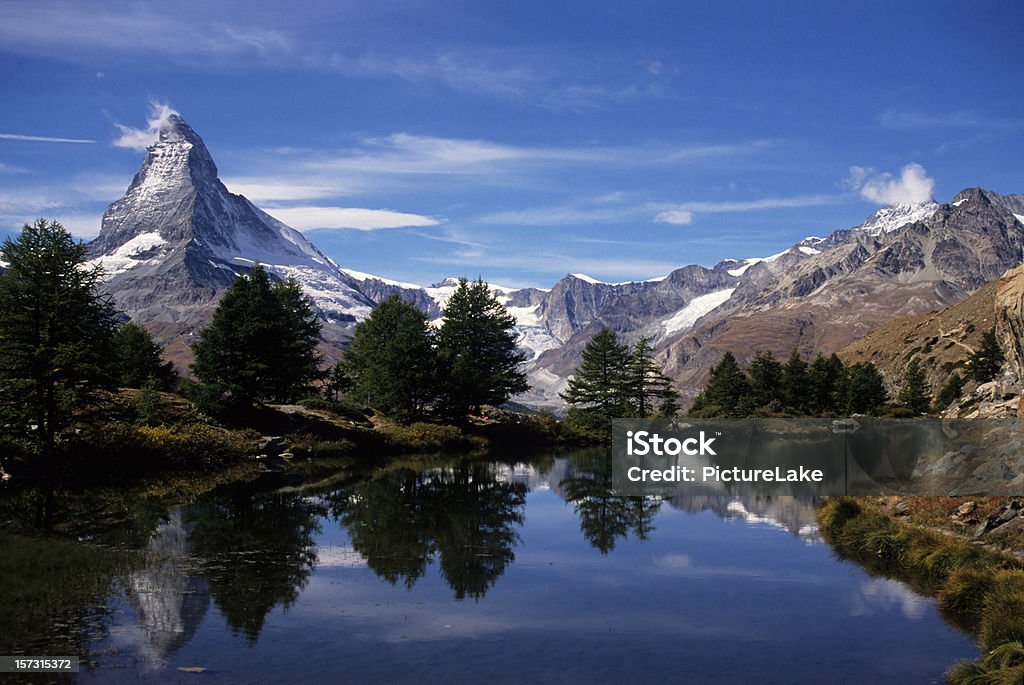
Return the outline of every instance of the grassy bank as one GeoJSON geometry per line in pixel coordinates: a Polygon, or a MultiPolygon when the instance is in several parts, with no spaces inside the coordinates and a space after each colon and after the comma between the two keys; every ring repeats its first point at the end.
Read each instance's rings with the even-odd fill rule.
{"type": "Polygon", "coordinates": [[[0,654],[84,655],[82,636],[96,637],[104,631],[103,609],[113,578],[131,568],[139,554],[66,540],[25,537],[7,532],[0,532],[0,631],[0,654]]]}
{"type": "Polygon", "coordinates": [[[914,585],[936,596],[941,609],[977,636],[983,657],[978,661],[957,663],[946,674],[953,685],[1024,684],[1024,562],[1014,556],[983,547],[954,534],[895,520],[866,500],[849,497],[837,497],[828,499],[818,512],[819,524],[826,539],[840,555],[863,564],[869,571],[916,581],[914,585]]]}

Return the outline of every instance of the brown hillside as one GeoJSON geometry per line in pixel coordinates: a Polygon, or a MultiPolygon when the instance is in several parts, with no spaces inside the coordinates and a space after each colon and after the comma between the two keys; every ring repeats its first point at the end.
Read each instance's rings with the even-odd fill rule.
{"type": "Polygon", "coordinates": [[[962,376],[968,355],[976,349],[983,333],[995,326],[995,299],[998,283],[998,279],[983,286],[968,298],[940,310],[921,315],[897,318],[876,328],[841,350],[838,354],[847,363],[871,361],[884,375],[890,390],[895,394],[901,382],[906,366],[916,356],[930,383],[933,393],[937,393],[954,370],[960,370],[962,376]]]}

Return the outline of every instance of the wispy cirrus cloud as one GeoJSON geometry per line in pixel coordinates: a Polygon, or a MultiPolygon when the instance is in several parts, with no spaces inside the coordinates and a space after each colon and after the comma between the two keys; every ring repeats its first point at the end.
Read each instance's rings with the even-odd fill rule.
{"type": "Polygon", "coordinates": [[[180,57],[225,57],[260,56],[268,58],[291,51],[293,38],[280,30],[256,23],[251,13],[237,12],[229,16],[199,6],[185,13],[165,4],[111,3],[104,5],[67,1],[57,2],[4,3],[4,21],[0,23],[0,41],[8,51],[52,57],[57,46],[61,55],[71,56],[86,51],[101,51],[117,54],[133,53],[149,55],[159,54],[180,57]]]}
{"type": "Polygon", "coordinates": [[[71,144],[91,144],[96,143],[96,140],[32,135],[8,133],[0,133],[0,139],[17,141],[30,142],[60,143],[71,144]]]}
{"type": "Polygon", "coordinates": [[[1024,119],[1003,119],[989,116],[975,110],[965,109],[941,113],[932,113],[913,110],[890,109],[879,114],[879,122],[883,127],[896,130],[911,130],[935,128],[973,128],[996,129],[1018,129],[1024,127],[1024,119]]]}

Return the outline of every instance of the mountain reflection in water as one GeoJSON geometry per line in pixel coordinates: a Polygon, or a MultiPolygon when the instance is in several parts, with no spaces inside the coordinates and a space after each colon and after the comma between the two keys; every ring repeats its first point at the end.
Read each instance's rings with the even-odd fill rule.
{"type": "Polygon", "coordinates": [[[655,647],[671,640],[678,654],[668,660],[700,680],[722,672],[721,681],[744,682],[766,675],[765,664],[788,653],[786,667],[763,682],[796,682],[834,674],[819,657],[839,634],[866,647],[841,655],[842,671],[863,682],[903,682],[923,664],[940,676],[951,656],[974,656],[971,641],[941,622],[933,604],[900,582],[869,577],[857,567],[836,558],[818,538],[814,502],[785,497],[739,498],[709,495],[631,498],[612,493],[606,453],[585,450],[562,456],[520,461],[458,460],[403,461],[342,485],[287,485],[273,478],[224,490],[170,513],[151,530],[143,567],[122,578],[123,591],[110,599],[115,619],[108,635],[90,648],[99,666],[83,680],[167,679],[179,667],[204,666],[209,682],[270,681],[289,678],[287,653],[300,648],[311,655],[302,681],[406,682],[423,672],[422,683],[460,681],[517,682],[563,674],[565,648],[582,649],[573,677],[611,683],[665,672],[655,647]],[[878,652],[898,635],[915,654],[911,660],[878,652]],[[526,672],[514,655],[532,654],[526,672]],[[629,666],[633,654],[648,655],[629,666]]]}

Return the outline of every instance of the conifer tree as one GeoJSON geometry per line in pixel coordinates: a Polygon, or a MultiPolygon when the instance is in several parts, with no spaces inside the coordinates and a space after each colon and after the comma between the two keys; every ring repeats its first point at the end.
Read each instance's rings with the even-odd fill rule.
{"type": "Polygon", "coordinates": [[[754,408],[770,408],[776,410],[782,407],[782,390],[783,368],[781,364],[770,351],[763,351],[758,353],[752,361],[748,369],[751,398],[754,408]]]}
{"type": "Polygon", "coordinates": [[[249,273],[238,277],[219,303],[211,324],[200,332],[199,339],[193,346],[195,358],[192,369],[214,398],[234,408],[245,408],[257,403],[276,401],[287,402],[297,400],[319,374],[319,355],[316,350],[321,325],[297,282],[291,279],[283,283],[273,283],[264,268],[257,263],[249,273]]]}
{"type": "Polygon", "coordinates": [[[650,338],[643,337],[635,343],[630,351],[626,365],[624,384],[632,415],[643,419],[655,414],[662,416],[672,416],[678,411],[677,394],[671,385],[671,381],[665,376],[653,359],[654,348],[650,345],[650,338]]]}
{"type": "Polygon", "coordinates": [[[808,368],[810,401],[809,412],[815,414],[837,413],[841,411],[843,402],[841,389],[843,385],[846,372],[846,367],[836,354],[832,354],[827,358],[819,352],[808,368]]]}
{"type": "Polygon", "coordinates": [[[808,365],[801,357],[798,351],[794,349],[782,369],[782,398],[784,406],[801,413],[805,413],[811,403],[811,392],[808,373],[808,365]]]}
{"type": "Polygon", "coordinates": [[[401,421],[411,421],[421,418],[427,408],[437,396],[437,354],[433,344],[433,335],[425,315],[410,303],[404,301],[396,294],[378,305],[367,319],[357,325],[352,343],[343,359],[345,374],[351,379],[352,387],[349,393],[356,401],[373,407],[401,421]]]}
{"type": "Polygon", "coordinates": [[[619,342],[616,334],[608,328],[603,328],[588,342],[583,351],[581,363],[560,396],[571,406],[607,420],[625,415],[627,408],[627,381],[626,370],[629,359],[629,348],[619,342]]]}
{"type": "Polygon", "coordinates": [[[849,367],[844,384],[844,410],[849,413],[873,413],[888,401],[888,394],[885,388],[883,378],[872,362],[859,362],[849,367]]]}
{"type": "Polygon", "coordinates": [[[958,372],[954,372],[943,386],[934,402],[933,410],[937,413],[945,410],[959,397],[965,383],[965,378],[961,376],[958,372]]]}
{"type": "Polygon", "coordinates": [[[691,408],[690,414],[697,416],[738,416],[741,398],[750,394],[749,383],[731,351],[726,351],[717,365],[711,369],[708,383],[700,394],[691,408]]]}
{"type": "Polygon", "coordinates": [[[525,374],[521,367],[526,354],[518,348],[518,339],[515,330],[516,320],[497,299],[486,283],[479,279],[472,283],[463,277],[447,302],[444,311],[444,318],[437,335],[438,352],[443,371],[443,402],[446,412],[452,416],[462,416],[468,411],[478,411],[483,404],[498,405],[529,389],[525,374]]]}
{"type": "Polygon", "coordinates": [[[1005,357],[997,341],[994,328],[984,333],[978,349],[968,357],[968,371],[971,378],[980,384],[993,380],[1001,370],[1005,357]]]}
{"type": "Polygon", "coordinates": [[[925,376],[920,366],[918,359],[914,358],[909,362],[904,375],[903,384],[897,398],[899,405],[917,414],[927,413],[932,400],[925,376]]]}
{"type": "Polygon", "coordinates": [[[7,426],[32,437],[41,456],[39,477],[47,484],[39,525],[48,525],[52,509],[52,481],[56,468],[56,436],[67,426],[75,409],[95,391],[110,384],[109,360],[116,313],[109,299],[98,293],[101,270],[86,268],[86,246],[75,241],[59,222],[40,219],[24,226],[16,240],[6,239],[0,249],[0,258],[8,265],[0,278],[0,402],[7,426]]]}
{"type": "Polygon", "coordinates": [[[122,387],[141,388],[152,381],[151,385],[164,389],[170,389],[178,377],[172,363],[163,361],[161,348],[144,327],[134,322],[129,321],[118,326],[113,335],[112,344],[112,360],[115,383],[122,387]]]}

